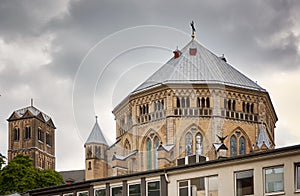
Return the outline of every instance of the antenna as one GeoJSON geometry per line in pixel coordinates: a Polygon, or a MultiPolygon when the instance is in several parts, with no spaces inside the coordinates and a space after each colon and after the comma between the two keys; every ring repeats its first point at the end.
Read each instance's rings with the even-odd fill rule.
{"type": "Polygon", "coordinates": [[[96,114],[95,119],[96,117],[96,123],[97,121],[98,116],[96,114]]]}
{"type": "Polygon", "coordinates": [[[33,98],[31,98],[31,106],[33,106],[33,98]]]}

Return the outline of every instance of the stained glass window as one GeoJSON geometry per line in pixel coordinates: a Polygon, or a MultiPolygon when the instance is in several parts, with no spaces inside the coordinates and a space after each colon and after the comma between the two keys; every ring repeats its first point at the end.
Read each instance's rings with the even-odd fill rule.
{"type": "Polygon", "coordinates": [[[186,151],[186,155],[188,156],[192,154],[193,148],[193,142],[192,135],[191,133],[187,133],[185,139],[186,151]]]}
{"type": "Polygon", "coordinates": [[[237,141],[236,136],[232,135],[230,139],[230,156],[232,157],[237,155],[237,141]]]}

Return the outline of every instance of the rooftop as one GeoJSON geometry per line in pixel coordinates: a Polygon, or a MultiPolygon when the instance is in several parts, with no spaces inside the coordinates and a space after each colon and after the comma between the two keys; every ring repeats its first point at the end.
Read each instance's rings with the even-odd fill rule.
{"type": "Polygon", "coordinates": [[[250,79],[226,62],[226,59],[223,57],[219,57],[207,49],[195,40],[193,39],[180,51],[178,50],[174,51],[174,57],[172,58],[157,71],[151,76],[143,83],[131,93],[137,93],[160,85],[177,84],[219,84],[243,88],[247,89],[264,91],[266,90],[261,87],[255,82],[250,79]]]}

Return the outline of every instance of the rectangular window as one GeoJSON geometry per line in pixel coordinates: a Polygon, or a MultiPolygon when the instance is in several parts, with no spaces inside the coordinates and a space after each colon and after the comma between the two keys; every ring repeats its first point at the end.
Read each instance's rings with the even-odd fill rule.
{"type": "Polygon", "coordinates": [[[195,178],[183,181],[180,181],[178,184],[178,195],[181,196],[194,196],[198,195],[203,196],[218,196],[218,177],[216,176],[212,176],[208,177],[203,177],[195,178]]]}
{"type": "Polygon", "coordinates": [[[264,169],[265,183],[265,193],[283,192],[284,190],[284,167],[282,166],[276,166],[278,167],[266,168],[264,169]]]}
{"type": "Polygon", "coordinates": [[[128,186],[128,195],[131,196],[140,196],[141,194],[141,188],[140,184],[132,184],[128,186]]]}
{"type": "Polygon", "coordinates": [[[106,189],[98,189],[96,190],[95,191],[95,196],[106,196],[106,189]]]}
{"type": "Polygon", "coordinates": [[[29,140],[31,137],[31,128],[28,126],[26,126],[25,129],[25,140],[29,140]]]}
{"type": "Polygon", "coordinates": [[[151,182],[147,182],[147,196],[160,196],[160,181],[153,181],[151,182]]]}
{"type": "Polygon", "coordinates": [[[82,191],[84,192],[79,192],[78,191],[77,196],[88,196],[88,194],[89,196],[88,191],[82,191]]]}
{"type": "Polygon", "coordinates": [[[112,187],[111,190],[111,196],[122,196],[122,189],[123,191],[122,186],[118,186],[120,187],[112,187]]]}
{"type": "Polygon", "coordinates": [[[255,194],[254,193],[253,173],[253,170],[248,170],[250,171],[246,171],[236,172],[235,175],[236,192],[236,196],[251,195],[255,194]]]}
{"type": "Polygon", "coordinates": [[[15,128],[13,132],[14,137],[14,141],[19,141],[20,133],[19,128],[15,128]]]}
{"type": "Polygon", "coordinates": [[[42,128],[38,128],[38,141],[43,142],[44,142],[44,132],[40,129],[42,128]]]}
{"type": "Polygon", "coordinates": [[[296,178],[296,190],[299,191],[300,191],[300,163],[296,165],[295,168],[296,172],[295,170],[296,178]]]}
{"type": "Polygon", "coordinates": [[[48,146],[52,146],[52,144],[51,139],[52,141],[51,135],[48,133],[46,133],[46,143],[48,146]]]}
{"type": "Polygon", "coordinates": [[[182,181],[180,182],[179,183],[179,196],[187,196],[191,195],[189,192],[189,181],[182,181]]]}

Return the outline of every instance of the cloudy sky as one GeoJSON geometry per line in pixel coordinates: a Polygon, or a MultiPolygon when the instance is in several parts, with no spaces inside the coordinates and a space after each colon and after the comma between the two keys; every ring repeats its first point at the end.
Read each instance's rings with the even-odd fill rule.
{"type": "Polygon", "coordinates": [[[181,48],[190,40],[190,21],[195,20],[197,40],[217,55],[225,54],[229,63],[255,81],[269,92],[279,119],[276,129],[276,143],[278,147],[300,143],[300,135],[298,126],[300,106],[299,102],[300,92],[300,1],[294,0],[256,0],[250,1],[228,0],[217,1],[207,0],[183,1],[147,1],[59,0],[44,1],[36,0],[1,0],[0,6],[0,153],[7,155],[7,119],[13,111],[30,105],[30,98],[34,98],[34,106],[51,116],[57,128],[56,139],[57,170],[84,169],[83,145],[95,121],[94,115],[98,115],[101,128],[109,141],[113,142],[115,137],[114,118],[111,111],[119,102],[172,56],[172,52],[176,47],[181,48]]]}

